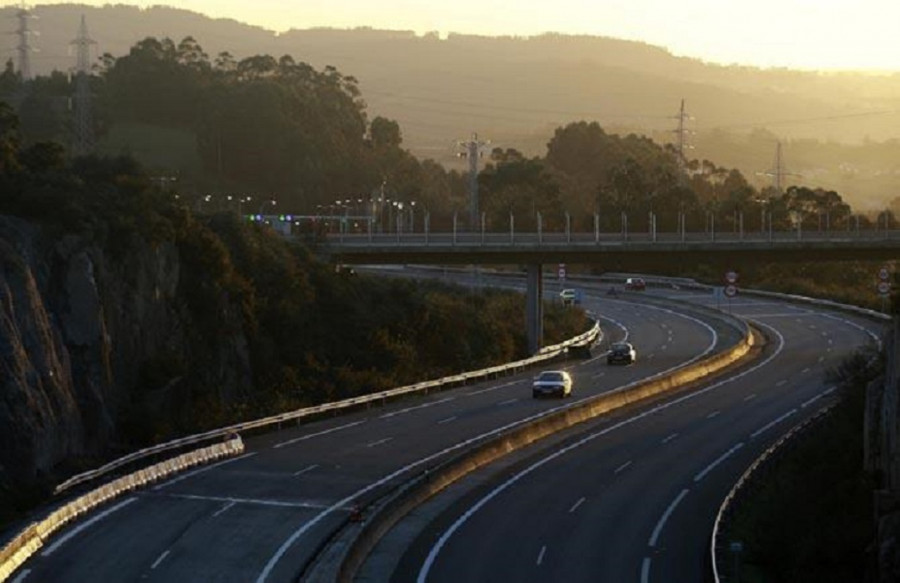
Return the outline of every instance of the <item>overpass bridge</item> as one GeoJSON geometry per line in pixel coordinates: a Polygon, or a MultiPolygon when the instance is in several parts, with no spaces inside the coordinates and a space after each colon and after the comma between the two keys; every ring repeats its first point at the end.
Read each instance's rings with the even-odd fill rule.
{"type": "Polygon", "coordinates": [[[828,261],[863,260],[886,261],[900,258],[900,230],[803,231],[799,229],[789,231],[741,232],[612,233],[534,232],[527,233],[467,232],[435,233],[431,232],[361,233],[339,233],[327,236],[317,250],[329,260],[339,264],[503,265],[525,265],[527,273],[526,298],[526,317],[529,350],[537,352],[542,334],[542,264],[549,263],[600,265],[615,271],[638,271],[662,261],[689,266],[700,261],[720,265],[724,269],[740,270],[740,265],[751,259],[755,262],[828,261]]]}

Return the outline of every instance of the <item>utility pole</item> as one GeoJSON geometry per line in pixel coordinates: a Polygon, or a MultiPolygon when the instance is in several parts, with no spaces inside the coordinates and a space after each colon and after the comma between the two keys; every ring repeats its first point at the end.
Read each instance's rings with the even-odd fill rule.
{"type": "Polygon", "coordinates": [[[93,152],[95,144],[94,138],[90,84],[91,55],[91,46],[97,43],[89,36],[84,14],[82,15],[78,35],[78,37],[69,44],[76,46],[76,70],[74,108],[75,143],[73,148],[78,155],[85,155],[93,152]]]}
{"type": "Polygon", "coordinates": [[[469,227],[471,231],[476,231],[480,218],[480,213],[477,176],[478,172],[478,159],[483,155],[483,151],[486,146],[490,144],[490,141],[479,141],[477,133],[473,133],[471,139],[465,142],[463,141],[458,142],[458,146],[463,150],[457,156],[468,158],[469,166],[469,227]]]}
{"type": "Polygon", "coordinates": [[[31,12],[23,1],[20,5],[19,9],[16,13],[16,17],[18,21],[18,27],[15,33],[20,39],[16,48],[18,56],[18,69],[23,81],[31,80],[32,76],[30,60],[30,55],[35,49],[31,46],[30,41],[31,36],[37,33],[29,29],[29,20],[36,17],[31,12]]]}

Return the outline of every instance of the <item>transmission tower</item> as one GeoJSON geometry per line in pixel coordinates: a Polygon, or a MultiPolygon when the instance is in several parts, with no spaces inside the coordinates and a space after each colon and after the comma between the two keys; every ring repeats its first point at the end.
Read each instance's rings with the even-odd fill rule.
{"type": "Polygon", "coordinates": [[[74,149],[77,154],[84,155],[91,153],[94,148],[94,140],[90,83],[91,57],[91,46],[97,44],[88,34],[85,16],[82,15],[77,38],[69,44],[76,46],[76,71],[74,105],[74,149]]]}
{"type": "Polygon", "coordinates": [[[22,2],[15,16],[18,21],[18,27],[15,32],[19,40],[16,49],[18,57],[18,69],[23,81],[31,79],[32,75],[31,68],[30,55],[35,50],[30,43],[31,36],[37,34],[29,28],[29,21],[37,16],[33,15],[24,2],[22,2]]]}
{"type": "Polygon", "coordinates": [[[479,141],[477,133],[473,133],[472,138],[468,141],[462,141],[458,142],[458,146],[463,150],[457,156],[468,158],[469,164],[469,191],[470,195],[469,222],[469,228],[474,231],[479,222],[479,208],[478,183],[477,179],[478,169],[478,159],[483,155],[483,151],[486,146],[490,144],[490,141],[479,141]]]}
{"type": "Polygon", "coordinates": [[[678,122],[677,129],[673,130],[676,135],[676,146],[679,164],[686,165],[685,150],[694,148],[688,142],[688,137],[694,133],[686,128],[686,121],[694,120],[685,110],[685,100],[682,98],[679,113],[674,117],[678,122]]]}
{"type": "Polygon", "coordinates": [[[791,173],[786,170],[783,160],[782,145],[779,140],[776,144],[776,150],[774,166],[770,171],[756,173],[759,175],[772,177],[773,181],[773,188],[779,196],[783,191],[783,178],[786,176],[799,176],[801,174],[791,173]]]}

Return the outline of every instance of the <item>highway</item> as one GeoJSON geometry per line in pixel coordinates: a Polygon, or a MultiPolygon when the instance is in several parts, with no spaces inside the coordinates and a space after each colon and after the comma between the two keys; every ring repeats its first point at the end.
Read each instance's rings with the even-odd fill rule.
{"type": "Polygon", "coordinates": [[[606,342],[627,338],[638,345],[639,364],[627,367],[608,367],[600,349],[590,360],[563,363],[575,378],[575,394],[569,400],[532,400],[530,382],[535,371],[398,402],[246,439],[247,451],[242,456],[188,472],[114,502],[60,532],[14,576],[16,583],[43,581],[65,582],[100,581],[152,581],[287,582],[297,580],[358,504],[364,513],[370,501],[448,457],[509,427],[601,393],[691,361],[734,344],[740,335],[734,327],[703,312],[686,313],[673,309],[594,296],[586,306],[596,311],[606,334],[606,342]]]}
{"type": "MultiPolygon", "coordinates": [[[[378,579],[375,569],[392,571],[391,582],[557,581],[694,583],[705,579],[710,535],[717,508],[739,476],[774,440],[836,396],[836,389],[825,381],[824,372],[861,346],[874,344],[879,325],[855,317],[782,302],[738,298],[728,308],[765,331],[769,339],[762,358],[736,376],[720,379],[699,389],[587,423],[555,440],[552,446],[534,447],[515,463],[471,480],[468,489],[458,488],[415,511],[405,522],[422,525],[415,535],[391,533],[375,552],[357,580],[368,581],[378,579]]],[[[712,303],[710,294],[690,296],[691,301],[712,303]]]]}

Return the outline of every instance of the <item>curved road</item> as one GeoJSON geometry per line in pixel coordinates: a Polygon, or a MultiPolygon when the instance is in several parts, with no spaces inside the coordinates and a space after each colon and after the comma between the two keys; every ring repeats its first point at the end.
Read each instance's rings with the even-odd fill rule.
{"type": "Polygon", "coordinates": [[[16,583],[39,581],[69,582],[98,581],[294,582],[357,504],[364,506],[375,497],[465,447],[504,428],[594,395],[691,361],[700,355],[732,345],[739,337],[735,329],[712,317],[677,313],[671,309],[596,298],[587,307],[598,310],[608,341],[628,336],[639,346],[640,366],[608,368],[598,350],[592,359],[567,364],[577,381],[574,398],[564,401],[530,399],[532,372],[416,398],[247,439],[246,455],[186,473],[117,501],[63,530],[15,575],[16,583]]]}
{"type": "MultiPolygon", "coordinates": [[[[770,339],[763,357],[742,373],[687,393],[583,425],[550,448],[538,448],[528,459],[482,482],[455,500],[433,501],[432,508],[448,507],[424,519],[428,525],[410,542],[390,580],[399,582],[494,581],[640,582],[691,583],[704,580],[711,530],[718,507],[744,469],[778,437],[836,395],[823,373],[861,346],[875,343],[879,326],[868,320],[770,300],[738,299],[729,308],[765,330],[770,339]]],[[[371,579],[373,563],[390,564],[382,555],[362,572],[371,579]]],[[[713,299],[704,293],[690,299],[709,304],[713,299]]],[[[375,556],[389,552],[390,536],[375,556]]],[[[409,519],[422,522],[428,507],[409,519]]]]}

